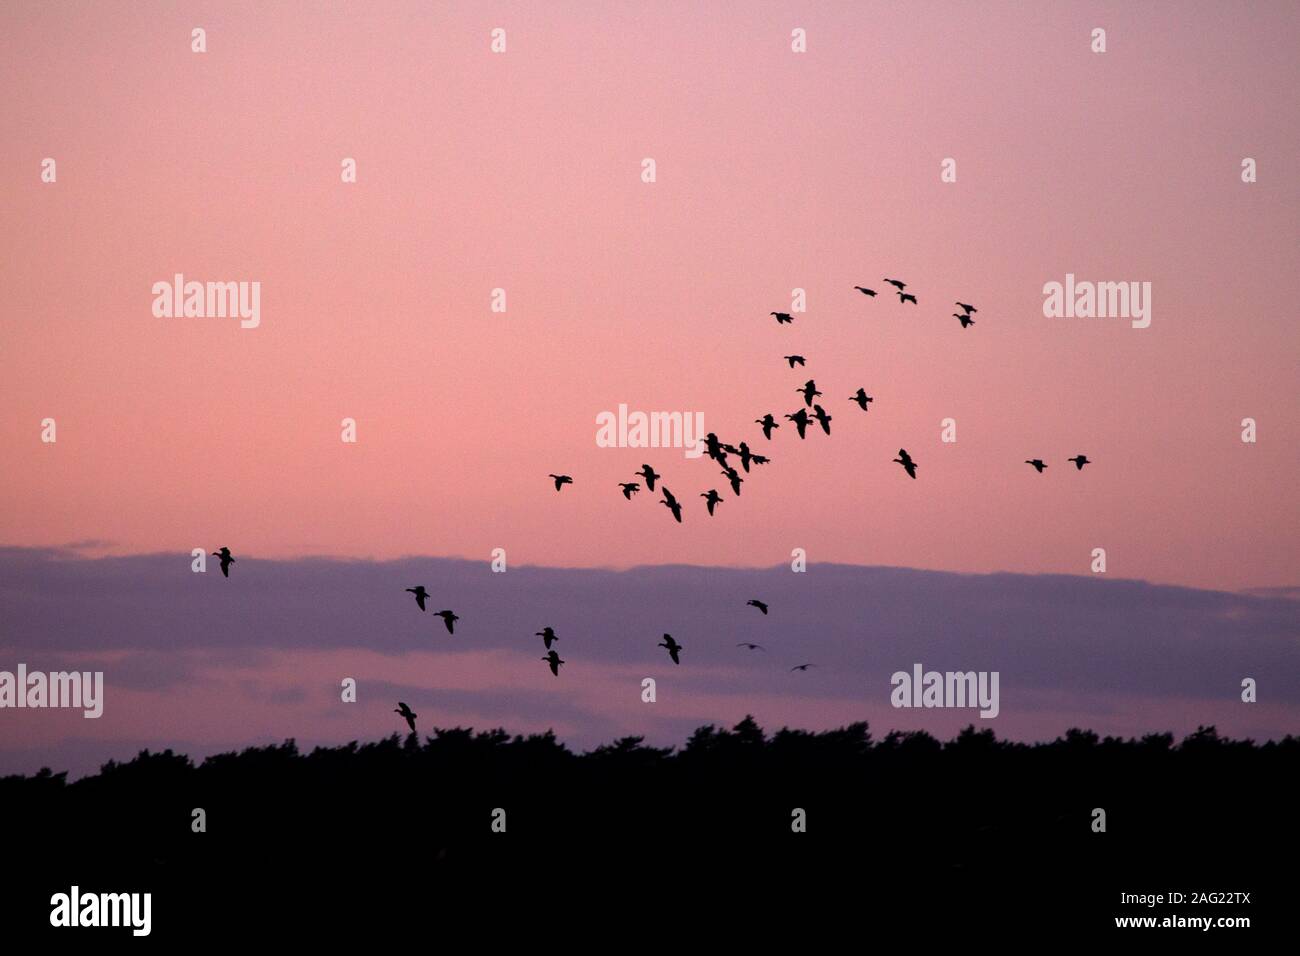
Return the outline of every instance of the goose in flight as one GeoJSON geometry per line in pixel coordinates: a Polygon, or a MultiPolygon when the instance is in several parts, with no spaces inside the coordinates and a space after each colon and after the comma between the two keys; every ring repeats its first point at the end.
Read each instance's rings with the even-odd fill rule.
{"type": "Polygon", "coordinates": [[[824,394],[816,388],[815,381],[810,379],[802,387],[794,389],[804,395],[806,406],[811,408],[814,398],[824,394]]]}
{"type": "Polygon", "coordinates": [[[212,556],[219,556],[221,570],[224,577],[228,578],[230,565],[235,561],[228,547],[223,547],[217,552],[213,552],[212,556]]]}
{"type": "Polygon", "coordinates": [[[549,650],[553,642],[558,641],[558,637],[550,626],[546,626],[542,632],[536,632],[535,636],[539,636],[543,637],[545,647],[549,650]]]}
{"type": "Polygon", "coordinates": [[[826,435],[830,435],[830,422],[833,416],[827,414],[823,407],[818,404],[813,406],[815,416],[821,427],[826,435]]]}
{"type": "Polygon", "coordinates": [[[802,366],[806,365],[805,357],[798,355],[788,355],[783,357],[788,362],[791,369],[792,369],[797,365],[802,366]]]}
{"type": "Polygon", "coordinates": [[[760,419],[754,422],[761,425],[765,439],[771,441],[771,433],[773,429],[780,427],[770,412],[760,419]]]}
{"type": "Polygon", "coordinates": [[[638,492],[640,487],[639,483],[619,483],[619,487],[622,489],[622,493],[627,500],[630,500],[632,496],[638,492]]]}
{"type": "Polygon", "coordinates": [[[900,464],[911,478],[915,479],[917,465],[912,459],[905,449],[900,449],[898,458],[893,459],[893,461],[900,464]]]}
{"type": "Polygon", "coordinates": [[[958,318],[962,328],[966,328],[976,323],[975,320],[971,318],[969,313],[963,314],[954,313],[952,316],[958,318]]]}
{"type": "Polygon", "coordinates": [[[855,394],[848,399],[858,404],[863,411],[869,411],[868,404],[875,400],[866,394],[864,388],[860,387],[855,394]]]}
{"type": "Polygon", "coordinates": [[[770,315],[774,316],[778,324],[789,324],[793,322],[793,318],[789,313],[775,312],[771,312],[770,315]]]}
{"type": "Polygon", "coordinates": [[[978,311],[974,306],[960,302],[954,303],[959,307],[963,309],[965,313],[969,315],[978,311]]]}
{"type": "Polygon", "coordinates": [[[761,611],[763,615],[767,615],[769,610],[769,605],[764,602],[757,599],[752,599],[747,602],[747,606],[751,606],[756,608],[761,611]]]}
{"type": "Polygon", "coordinates": [[[426,610],[426,600],[428,593],[423,585],[405,589],[405,591],[414,594],[419,608],[422,612],[426,610]]]}
{"type": "Polygon", "coordinates": [[[551,474],[548,476],[554,480],[556,491],[558,492],[562,490],[563,485],[573,483],[573,479],[567,475],[559,475],[551,474]]]}
{"type": "Polygon", "coordinates": [[[711,488],[707,493],[701,493],[701,497],[705,497],[709,515],[713,517],[715,506],[722,500],[717,491],[711,488]]]}
{"type": "Polygon", "coordinates": [[[1091,463],[1087,456],[1081,454],[1067,460],[1075,463],[1078,470],[1082,470],[1085,464],[1091,463]]]}
{"type": "Polygon", "coordinates": [[[860,292],[864,295],[870,297],[875,297],[877,293],[873,290],[859,286],[854,286],[854,289],[860,292]]]}
{"type": "Polygon", "coordinates": [[[414,733],[416,729],[415,725],[415,721],[418,715],[411,711],[407,704],[399,701],[399,707],[394,709],[394,712],[399,713],[407,722],[411,732],[414,733]]]}
{"type": "Polygon", "coordinates": [[[454,633],[454,622],[460,619],[452,610],[441,610],[434,615],[443,619],[449,633],[454,633]]]}
{"type": "Polygon", "coordinates": [[[914,294],[899,292],[900,304],[904,304],[909,301],[917,305],[917,300],[914,294]]]}
{"type": "Polygon", "coordinates": [[[659,502],[669,509],[678,523],[682,523],[682,507],[675,497],[665,486],[662,490],[665,498],[659,502]]]}
{"type": "Polygon", "coordinates": [[[566,662],[560,658],[557,651],[552,649],[541,660],[548,663],[551,671],[557,678],[559,674],[559,667],[566,662]]]}
{"type": "Polygon", "coordinates": [[[1040,459],[1035,459],[1031,460],[1027,460],[1024,462],[1034,467],[1039,474],[1042,474],[1047,465],[1040,459]]]}
{"type": "Polygon", "coordinates": [[[664,641],[656,645],[668,649],[669,655],[675,664],[680,664],[679,655],[682,646],[676,642],[670,634],[664,633],[664,641]]]}
{"type": "Polygon", "coordinates": [[[751,651],[756,650],[765,650],[761,645],[750,642],[740,642],[734,646],[743,647],[751,651]]]}
{"type": "Polygon", "coordinates": [[[786,415],[785,418],[793,422],[796,426],[800,439],[804,439],[807,428],[810,422],[809,416],[805,410],[801,408],[797,412],[792,415],[786,415]]]}
{"type": "Polygon", "coordinates": [[[643,464],[642,469],[635,473],[645,479],[647,488],[652,494],[655,489],[654,485],[656,480],[662,476],[654,472],[650,464],[643,464]]]}
{"type": "Polygon", "coordinates": [[[903,291],[906,287],[906,284],[896,279],[884,279],[883,281],[889,284],[894,285],[899,292],[903,291]]]}
{"type": "Polygon", "coordinates": [[[738,497],[740,494],[740,486],[744,481],[733,467],[727,467],[721,472],[729,481],[734,494],[738,497]]]}
{"type": "Polygon", "coordinates": [[[811,663],[804,663],[806,664],[797,665],[791,668],[791,672],[798,671],[802,671],[806,672],[808,668],[812,667],[817,665],[811,663]]]}

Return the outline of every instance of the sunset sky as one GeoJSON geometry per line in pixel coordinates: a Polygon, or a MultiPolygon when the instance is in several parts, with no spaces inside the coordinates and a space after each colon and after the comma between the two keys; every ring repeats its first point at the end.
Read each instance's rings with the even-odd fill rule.
{"type": "MultiPolygon", "coordinates": [[[[45,549],[66,549],[62,563],[189,572],[189,550],[229,546],[241,560],[228,580],[201,580],[235,600],[259,567],[302,568],[301,559],[463,558],[483,565],[502,547],[511,565],[583,569],[676,565],[774,568],[804,548],[814,577],[820,564],[1139,580],[1214,593],[1299,586],[1296,239],[1300,222],[1295,4],[1125,3],[309,4],[78,5],[16,2],[0,11],[0,450],[0,610],[0,664],[132,647],[126,633],[87,643],[84,620],[15,613],[55,598],[45,549]],[[701,412],[707,429],[773,458],[734,499],[714,463],[672,450],[598,448],[595,417],[623,403],[633,410],[701,412]],[[197,280],[261,282],[261,326],[247,330],[230,318],[155,318],[151,286],[178,273],[197,280]],[[1077,279],[1152,283],[1152,320],[1043,317],[1043,285],[1077,279]],[[810,376],[824,392],[834,434],[798,441],[789,422],[765,443],[753,419],[794,412],[810,376]],[[649,461],[688,508],[680,527],[649,492],[625,502],[616,486],[649,461]],[[881,280],[904,278],[920,303],[902,307],[881,280]],[[795,287],[807,290],[807,312],[778,327],[795,287]],[[890,461],[903,446],[921,465],[915,482],[890,461]],[[711,520],[697,494],[716,486],[727,499],[711,520]],[[959,328],[954,300],[977,304],[976,326],[959,328]],[[860,385],[877,399],[865,415],[847,400],[860,385]],[[1096,547],[1107,549],[1107,574],[1089,574],[1096,547]],[[506,29],[507,53],[490,52],[492,28],[506,29]],[[343,158],[356,158],[357,183],[340,182],[343,158]],[[192,28],[206,29],[207,53],[191,53],[192,28]],[[807,53],[791,52],[792,29],[807,30],[807,53]],[[41,442],[42,419],[57,420],[57,443],[41,442]],[[1240,440],[1245,417],[1258,421],[1258,442],[1240,440]],[[1093,28],[1107,30],[1107,52],[1091,52],[1093,28]],[[507,290],[508,312],[489,310],[496,287],[507,290]],[[351,417],[359,441],[340,441],[340,420],[351,417]],[[943,419],[957,421],[957,442],[940,442],[943,419]],[[57,160],[57,182],[40,181],[45,157],[57,160]],[[1242,183],[1244,158],[1257,161],[1258,182],[1242,183]],[[641,181],[643,158],[656,160],[657,182],[641,181]],[[1081,452],[1095,462],[1079,473],[1065,459],[1081,452]],[[947,157],[956,160],[957,182],[939,179],[947,157]],[[575,478],[557,495],[547,473],[575,478]]],[[[270,713],[223,725],[208,702],[168,738],[200,746],[287,737],[270,713]]],[[[271,658],[264,676],[279,689],[332,684],[345,661],[271,658]]],[[[186,691],[184,683],[154,686],[113,739],[139,743],[186,691]]],[[[1021,727],[1047,736],[1098,713],[1057,670],[1052,718],[1021,727]]],[[[430,718],[513,723],[505,684],[461,707],[429,702],[430,718]]],[[[1275,660],[1294,665],[1296,616],[1271,597],[1259,633],[1275,660]]],[[[772,711],[813,725],[853,719],[854,690],[840,687],[834,708],[772,711]]],[[[596,742],[632,725],[594,705],[574,733],[596,742]]],[[[1128,732],[1198,719],[1192,705],[1112,722],[1128,732]]],[[[1299,729],[1300,699],[1241,728],[1267,734],[1299,729]]],[[[319,735],[332,740],[397,729],[382,715],[319,735]]],[[[197,611],[176,627],[246,648],[197,611]]],[[[404,649],[385,645],[374,678],[398,682],[404,649]]],[[[652,606],[611,605],[657,638],[652,606]]],[[[88,730],[24,728],[43,747],[88,730]]],[[[526,673],[550,694],[552,677],[534,660],[526,673]]],[[[130,631],[132,615],[105,612],[103,625],[130,631]]],[[[168,648],[157,645],[143,671],[162,672],[168,648]]],[[[713,714],[704,698],[682,720],[713,714]]],[[[198,666],[211,681],[229,661],[198,666]]],[[[746,696],[716,712],[743,715],[746,696]]],[[[546,725],[541,705],[519,720],[546,725]]]]}

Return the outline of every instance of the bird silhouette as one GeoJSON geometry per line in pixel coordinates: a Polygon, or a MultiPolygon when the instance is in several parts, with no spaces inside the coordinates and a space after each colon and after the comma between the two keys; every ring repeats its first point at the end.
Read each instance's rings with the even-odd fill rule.
{"type": "Polygon", "coordinates": [[[954,303],[959,307],[963,309],[966,314],[976,313],[978,310],[974,306],[960,302],[954,303]]]}
{"type": "Polygon", "coordinates": [[[917,300],[914,294],[899,292],[900,304],[904,304],[909,301],[917,305],[917,300]]]}
{"type": "Polygon", "coordinates": [[[734,645],[738,647],[744,647],[751,651],[756,650],[765,650],[761,645],[750,642],[741,642],[734,645]]]}
{"type": "Polygon", "coordinates": [[[454,633],[454,622],[460,619],[452,610],[441,610],[434,615],[443,619],[449,633],[454,633]]]}
{"type": "Polygon", "coordinates": [[[665,498],[659,502],[669,508],[678,523],[682,523],[682,509],[680,504],[670,491],[665,486],[662,490],[665,498]]]}
{"type": "Polygon", "coordinates": [[[746,473],[749,471],[749,466],[754,457],[747,443],[743,441],[737,446],[726,444],[722,446],[728,453],[736,455],[740,457],[742,467],[746,473]]]}
{"type": "Polygon", "coordinates": [[[747,602],[747,606],[751,606],[760,610],[762,614],[767,615],[770,607],[764,602],[757,599],[752,599],[747,602]]]}
{"type": "Polygon", "coordinates": [[[559,667],[566,662],[560,658],[557,651],[552,649],[541,660],[548,663],[551,671],[557,678],[559,674],[559,667]]]}
{"type": "Polygon", "coordinates": [[[429,594],[423,586],[416,586],[418,587],[404,589],[405,591],[414,594],[420,610],[425,612],[426,608],[425,601],[429,594]]]}
{"type": "Polygon", "coordinates": [[[850,401],[856,402],[863,411],[869,411],[869,405],[874,399],[866,394],[864,388],[860,387],[854,395],[850,397],[850,401]]]}
{"type": "Polygon", "coordinates": [[[715,433],[709,432],[705,437],[706,455],[726,467],[726,452],[723,445],[718,438],[715,433]]]}
{"type": "Polygon", "coordinates": [[[1035,459],[1031,460],[1026,460],[1027,463],[1034,467],[1037,472],[1041,474],[1047,466],[1041,459],[1035,459]]]}
{"type": "Polygon", "coordinates": [[[772,430],[781,426],[774,420],[773,414],[769,413],[754,423],[761,424],[765,439],[770,440],[772,430]]]}
{"type": "Polygon", "coordinates": [[[642,469],[635,473],[645,479],[648,490],[653,493],[655,489],[654,485],[656,480],[662,476],[654,472],[650,464],[643,464],[642,469]]]}
{"type": "Polygon", "coordinates": [[[826,413],[822,406],[818,404],[814,406],[814,414],[825,434],[830,435],[830,422],[833,416],[826,413]]]}
{"type": "Polygon", "coordinates": [[[1091,463],[1087,456],[1081,454],[1067,460],[1075,463],[1078,470],[1082,470],[1085,464],[1091,463]]]}
{"type": "Polygon", "coordinates": [[[802,387],[794,389],[804,395],[806,406],[811,407],[814,398],[822,395],[823,393],[816,389],[815,381],[810,379],[802,387]]]}
{"type": "Polygon", "coordinates": [[[740,486],[744,481],[733,467],[728,467],[723,470],[722,474],[728,478],[733,492],[736,496],[740,496],[740,486]]]}
{"type": "Polygon", "coordinates": [[[970,317],[969,313],[965,314],[954,313],[952,316],[958,318],[962,327],[965,328],[975,324],[975,320],[970,317]]]}
{"type": "Polygon", "coordinates": [[[229,567],[235,560],[228,547],[223,547],[217,552],[213,552],[212,555],[220,557],[220,565],[223,577],[229,578],[229,567]]]}
{"type": "Polygon", "coordinates": [[[804,409],[799,409],[795,414],[783,416],[795,424],[800,438],[804,439],[807,426],[811,422],[807,413],[804,409]]]}
{"type": "Polygon", "coordinates": [[[713,517],[715,506],[722,500],[716,490],[711,489],[706,493],[701,493],[701,497],[705,497],[709,515],[713,517]]]}
{"type": "Polygon", "coordinates": [[[619,487],[622,489],[622,493],[626,499],[630,500],[632,496],[638,492],[640,487],[639,483],[619,483],[619,487]]]}
{"type": "Polygon", "coordinates": [[[406,721],[412,733],[416,731],[415,722],[418,715],[411,711],[407,704],[399,701],[399,707],[394,709],[394,712],[399,713],[406,721]]]}
{"type": "Polygon", "coordinates": [[[875,297],[877,293],[873,290],[859,286],[852,287],[866,296],[871,297],[875,297]]]}
{"type": "Polygon", "coordinates": [[[779,324],[789,324],[793,322],[793,318],[789,313],[771,312],[770,315],[774,316],[779,324]]]}
{"type": "Polygon", "coordinates": [[[670,634],[664,633],[664,641],[656,645],[668,649],[669,655],[675,664],[680,664],[679,656],[679,652],[683,647],[674,640],[670,634]]]}
{"type": "Polygon", "coordinates": [[[539,636],[543,637],[545,647],[549,650],[553,642],[558,640],[558,636],[554,633],[553,628],[549,626],[545,626],[543,632],[536,632],[535,636],[539,636]]]}
{"type": "Polygon", "coordinates": [[[783,357],[789,364],[790,368],[793,369],[796,365],[804,366],[806,362],[805,358],[800,355],[788,355],[783,357]]]}
{"type": "Polygon", "coordinates": [[[911,478],[915,479],[917,465],[911,458],[905,449],[900,449],[898,458],[892,460],[901,465],[911,478]]]}
{"type": "Polygon", "coordinates": [[[804,663],[806,664],[797,665],[791,668],[791,672],[796,671],[807,671],[807,669],[816,665],[812,663],[804,663]]]}
{"type": "Polygon", "coordinates": [[[764,465],[770,463],[770,458],[766,456],[754,454],[749,455],[751,463],[758,465],[764,465]]]}
{"type": "Polygon", "coordinates": [[[892,279],[884,279],[883,281],[896,287],[900,292],[906,288],[906,284],[898,280],[892,279]]]}
{"type": "Polygon", "coordinates": [[[550,474],[549,477],[554,478],[555,487],[557,492],[561,491],[564,484],[572,484],[573,480],[570,476],[550,474]]]}

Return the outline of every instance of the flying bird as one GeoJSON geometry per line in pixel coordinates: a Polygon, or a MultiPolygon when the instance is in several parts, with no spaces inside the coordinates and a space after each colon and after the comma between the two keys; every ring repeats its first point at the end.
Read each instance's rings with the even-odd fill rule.
{"type": "Polygon", "coordinates": [[[764,465],[770,463],[770,457],[753,454],[749,456],[751,462],[756,465],[764,465]]]}
{"type": "Polygon", "coordinates": [[[1091,463],[1087,456],[1081,454],[1067,460],[1075,463],[1078,470],[1082,470],[1085,464],[1091,463]]]}
{"type": "Polygon", "coordinates": [[[426,608],[425,601],[429,594],[423,586],[416,586],[418,587],[404,589],[405,591],[414,594],[420,610],[425,612],[426,608]]]}
{"type": "Polygon", "coordinates": [[[754,457],[747,443],[742,441],[738,447],[727,444],[722,446],[728,453],[738,455],[741,459],[741,463],[744,470],[748,473],[750,463],[754,457]]]}
{"type": "Polygon", "coordinates": [[[665,486],[663,489],[664,499],[659,502],[669,508],[678,523],[682,523],[682,509],[680,504],[670,491],[665,486]]]}
{"type": "Polygon", "coordinates": [[[816,388],[815,381],[810,379],[802,387],[794,389],[802,393],[805,398],[806,406],[812,406],[814,398],[823,394],[816,388]]]}
{"type": "Polygon", "coordinates": [[[399,713],[406,721],[412,733],[416,731],[415,724],[415,719],[419,716],[411,711],[407,704],[399,701],[399,708],[394,709],[394,712],[399,713]]]}
{"type": "Polygon", "coordinates": [[[722,474],[728,478],[733,492],[736,496],[740,496],[740,486],[744,480],[734,468],[728,467],[723,470],[722,474]]]}
{"type": "Polygon", "coordinates": [[[676,642],[670,634],[665,633],[663,642],[659,643],[657,646],[666,648],[671,658],[675,664],[680,664],[679,656],[679,652],[683,647],[676,642]]]}
{"type": "Polygon", "coordinates": [[[779,324],[789,324],[793,322],[793,318],[789,313],[771,312],[770,315],[774,316],[779,324]]]}
{"type": "Polygon", "coordinates": [[[564,484],[572,484],[573,480],[570,476],[550,474],[548,477],[554,478],[555,487],[557,492],[561,491],[564,484]]]}
{"type": "Polygon", "coordinates": [[[970,314],[979,311],[974,306],[960,302],[954,303],[959,307],[963,309],[965,313],[970,314]]]}
{"type": "Polygon", "coordinates": [[[709,515],[713,517],[715,506],[722,500],[717,491],[711,488],[707,493],[701,493],[701,497],[705,497],[709,515]]]}
{"type": "Polygon", "coordinates": [[[854,286],[854,289],[869,297],[875,297],[877,293],[873,290],[859,286],[854,286]]]}
{"type": "Polygon", "coordinates": [[[866,394],[864,388],[859,388],[855,394],[849,400],[857,403],[863,411],[869,411],[868,406],[874,399],[866,394]]]}
{"type": "Polygon", "coordinates": [[[1040,475],[1048,465],[1040,459],[1034,459],[1025,461],[1033,467],[1040,475]]]}
{"type": "Polygon", "coordinates": [[[975,320],[970,317],[969,313],[963,314],[954,313],[952,316],[958,318],[962,327],[965,328],[975,324],[975,320]]]}
{"type": "Polygon", "coordinates": [[[230,565],[235,561],[228,547],[223,547],[217,552],[213,552],[212,555],[220,557],[220,565],[223,576],[228,578],[230,565]]]}
{"type": "Polygon", "coordinates": [[[724,446],[717,437],[715,433],[710,432],[705,437],[706,455],[726,467],[726,452],[724,446]]]}
{"type": "Polygon", "coordinates": [[[770,440],[772,430],[780,427],[770,412],[760,419],[754,422],[761,425],[765,439],[770,440]]]}
{"type": "Polygon", "coordinates": [[[797,665],[791,668],[791,672],[796,671],[807,671],[807,669],[817,665],[810,663],[804,663],[806,664],[797,665]]]}
{"type": "Polygon", "coordinates": [[[552,649],[541,660],[548,663],[553,674],[558,677],[559,673],[559,667],[566,662],[560,658],[557,651],[552,649]]]}
{"type": "Polygon", "coordinates": [[[917,300],[915,295],[908,293],[899,292],[900,304],[904,304],[909,301],[917,305],[917,300]]]}
{"type": "Polygon", "coordinates": [[[815,416],[822,428],[825,434],[830,435],[830,423],[832,416],[826,413],[822,406],[818,405],[814,405],[814,410],[815,416]]]}
{"type": "Polygon", "coordinates": [[[434,615],[443,619],[449,633],[454,633],[454,622],[460,619],[452,610],[441,610],[434,615]]]}
{"type": "Polygon", "coordinates": [[[747,606],[751,606],[757,608],[765,615],[767,615],[769,610],[769,605],[757,599],[752,599],[747,602],[747,606]]]}
{"type": "Polygon", "coordinates": [[[899,457],[892,460],[901,465],[911,478],[915,479],[917,466],[905,449],[900,449],[899,457]]]}
{"type": "Polygon", "coordinates": [[[896,287],[900,292],[906,288],[906,284],[898,280],[892,279],[884,279],[883,281],[896,287]]]}
{"type": "Polygon", "coordinates": [[[740,642],[734,646],[746,648],[751,651],[756,650],[765,650],[762,646],[755,643],[747,642],[740,642]]]}
{"type": "Polygon", "coordinates": [[[654,485],[656,480],[662,476],[654,472],[650,464],[643,464],[641,471],[635,473],[645,479],[648,490],[653,493],[655,489],[654,485]]]}
{"type": "Polygon", "coordinates": [[[800,438],[804,440],[806,428],[810,422],[808,414],[804,409],[799,409],[795,414],[783,416],[787,419],[795,423],[800,438]]]}
{"type": "Polygon", "coordinates": [[[804,366],[806,362],[805,358],[800,355],[788,355],[783,357],[789,364],[790,368],[793,369],[796,365],[804,366]]]}
{"type": "Polygon", "coordinates": [[[536,632],[535,636],[539,636],[543,637],[545,647],[549,650],[554,641],[558,641],[558,637],[554,632],[552,627],[546,626],[542,632],[536,632]]]}

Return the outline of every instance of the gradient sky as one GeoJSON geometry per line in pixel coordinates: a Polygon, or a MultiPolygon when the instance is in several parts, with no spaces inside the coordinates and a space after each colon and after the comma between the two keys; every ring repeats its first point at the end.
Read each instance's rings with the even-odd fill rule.
{"type": "MultiPolygon", "coordinates": [[[[13,2],[0,11],[0,545],[123,556],[230,547],[247,561],[326,555],[387,560],[413,554],[486,560],[504,547],[512,566],[601,567],[683,564],[769,568],[803,547],[812,561],[978,573],[1088,574],[1092,548],[1106,547],[1110,576],[1218,591],[1295,587],[1298,581],[1296,239],[1300,226],[1297,9],[1293,3],[828,3],[140,5],[13,2]],[[774,460],[709,521],[696,494],[725,482],[712,464],[674,451],[597,448],[595,417],[618,408],[696,412],[727,441],[747,439],[774,460]],[[234,319],[154,318],[151,285],[180,271],[190,279],[262,282],[262,326],[244,331],[234,319]],[[1045,319],[1042,286],[1069,273],[1086,280],[1152,282],[1153,323],[1140,331],[1123,319],[1045,319]],[[794,411],[809,375],[824,389],[835,433],[798,442],[788,424],[765,444],[752,419],[794,411]],[[616,490],[649,460],[689,507],[681,527],[646,493],[629,504],[616,490]],[[919,306],[857,294],[887,276],[907,279],[919,306]],[[808,313],[779,328],[767,313],[788,309],[794,287],[807,289],[808,313]],[[977,326],[963,331],[950,315],[954,299],[978,305],[977,326]],[[901,445],[921,463],[915,483],[889,461],[901,445]],[[866,416],[846,400],[861,385],[877,399],[866,416]],[[557,496],[545,475],[571,473],[577,484],[557,496]],[[340,442],[341,418],[358,420],[359,443],[340,442]],[[206,28],[208,53],[189,52],[192,27],[206,28]],[[489,32],[505,27],[509,52],[492,55],[489,32]],[[58,444],[38,440],[44,417],[58,420],[58,444]],[[342,158],[357,159],[359,182],[340,183],[342,158]],[[492,288],[507,289],[509,312],[489,311],[492,288]],[[42,158],[58,160],[58,183],[40,182],[42,158]],[[1258,420],[1259,442],[1241,443],[1242,418],[1258,420]],[[807,29],[808,53],[789,51],[793,28],[807,29]],[[1257,160],[1259,182],[1241,183],[1242,158],[1257,160]],[[1109,52],[1091,53],[1090,32],[1105,27],[1109,52]],[[940,443],[940,422],[957,420],[958,442],[940,443]],[[642,158],[657,160],[658,182],[640,181],[642,158]],[[943,158],[957,160],[957,183],[939,181],[943,158]],[[1082,451],[1096,463],[1079,473],[1064,460],[1082,451]],[[808,369],[785,368],[787,353],[807,355],[808,369]],[[1036,456],[1051,463],[1043,477],[1022,462],[1036,456]]],[[[41,638],[0,622],[0,643],[22,648],[41,638]]]]}

